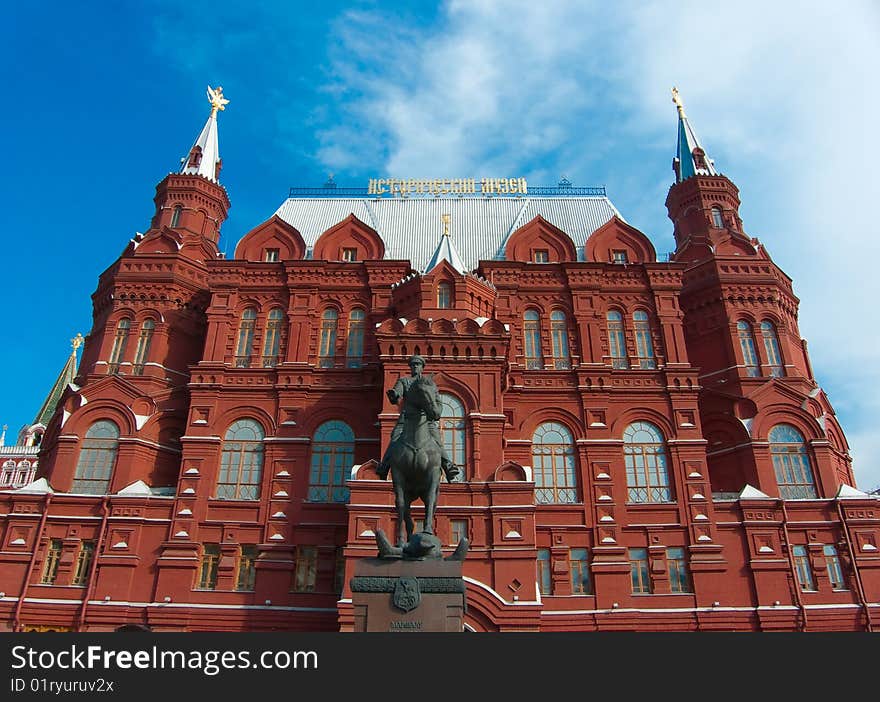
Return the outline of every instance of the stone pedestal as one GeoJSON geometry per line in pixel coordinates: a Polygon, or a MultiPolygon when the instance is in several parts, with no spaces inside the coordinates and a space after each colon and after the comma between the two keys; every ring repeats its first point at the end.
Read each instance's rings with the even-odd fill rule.
{"type": "Polygon", "coordinates": [[[463,632],[465,608],[465,586],[461,574],[462,562],[433,559],[416,560],[396,558],[373,558],[357,561],[351,585],[355,632],[463,632]]]}

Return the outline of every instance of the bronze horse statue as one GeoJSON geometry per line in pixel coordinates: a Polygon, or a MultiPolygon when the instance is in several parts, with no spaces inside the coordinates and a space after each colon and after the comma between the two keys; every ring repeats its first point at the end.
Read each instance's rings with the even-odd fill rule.
{"type": "Polygon", "coordinates": [[[403,430],[399,438],[389,446],[388,456],[398,519],[398,546],[402,547],[412,539],[414,528],[411,512],[411,503],[420,498],[425,506],[424,533],[433,534],[434,515],[439,491],[441,471],[441,450],[431,433],[431,423],[439,420],[442,410],[438,388],[431,377],[421,376],[414,381],[406,393],[401,411],[404,417],[403,430]]]}

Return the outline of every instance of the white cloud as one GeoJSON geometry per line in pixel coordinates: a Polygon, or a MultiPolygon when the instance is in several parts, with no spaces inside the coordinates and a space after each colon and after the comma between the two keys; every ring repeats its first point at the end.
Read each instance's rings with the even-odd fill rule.
{"type": "Polygon", "coordinates": [[[652,235],[660,250],[672,240],[662,204],[671,176],[670,163],[674,141],[674,113],[668,88],[679,85],[690,115],[712,158],[741,188],[746,230],[761,240],[793,281],[802,301],[801,332],[809,340],[814,370],[834,402],[851,445],[860,488],[880,484],[880,447],[874,436],[874,397],[880,397],[878,364],[880,276],[864,270],[880,253],[876,208],[880,190],[874,169],[880,160],[876,123],[880,107],[875,77],[880,69],[880,10],[869,1],[842,4],[745,2],[724,5],[698,2],[592,3],[463,0],[448,3],[434,28],[419,31],[396,25],[390,17],[351,12],[338,24],[343,51],[336,52],[337,93],[350,99],[351,126],[323,132],[321,157],[331,169],[381,161],[389,175],[527,174],[533,182],[552,183],[563,171],[580,184],[607,183],[613,200],[628,219],[652,235]]]}

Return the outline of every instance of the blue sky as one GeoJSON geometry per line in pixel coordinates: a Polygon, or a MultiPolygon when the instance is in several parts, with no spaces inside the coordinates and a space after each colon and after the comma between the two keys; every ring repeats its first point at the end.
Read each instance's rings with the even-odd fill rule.
{"type": "Polygon", "coordinates": [[[580,2],[471,1],[438,3],[160,2],[79,3],[39,2],[11,5],[0,28],[0,57],[6,67],[0,122],[4,167],[0,172],[6,204],[0,211],[5,337],[0,353],[6,376],[0,400],[0,423],[10,425],[8,440],[33,418],[69,352],[69,338],[91,328],[91,296],[100,273],[114,261],[132,236],[148,227],[155,185],[179,164],[208,115],[205,86],[222,84],[231,104],[220,117],[221,178],[233,202],[220,245],[232,251],[240,236],[272,215],[292,185],[321,185],[331,171],[340,185],[364,186],[370,176],[443,177],[523,175],[534,185],[553,185],[563,173],[577,185],[603,185],[624,218],[650,236],[660,253],[673,249],[672,228],[663,205],[671,181],[677,117],[668,90],[679,86],[690,118],[717,167],[740,187],[744,225],[792,278],[801,303],[800,330],[809,343],[815,374],[833,402],[851,446],[859,488],[880,487],[880,367],[878,363],[880,276],[866,271],[863,262],[880,259],[876,205],[878,198],[877,74],[880,70],[880,11],[876,3],[855,0],[832,7],[830,3],[580,2]]]}

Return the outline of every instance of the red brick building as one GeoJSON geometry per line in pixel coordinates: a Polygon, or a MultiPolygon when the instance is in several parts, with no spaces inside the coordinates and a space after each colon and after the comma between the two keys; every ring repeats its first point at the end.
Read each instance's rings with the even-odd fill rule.
{"type": "Polygon", "coordinates": [[[409,354],[422,354],[444,397],[441,434],[464,479],[443,486],[435,531],[450,549],[465,535],[472,544],[464,566],[470,630],[861,630],[874,628],[880,613],[880,501],[856,489],[844,435],[811,367],[798,327],[793,283],[741,225],[737,187],[707,158],[680,105],[675,177],[666,202],[678,245],[668,261],[659,261],[649,238],[625,222],[601,189],[525,188],[520,179],[499,179],[476,189],[466,180],[385,180],[357,192],[334,186],[293,192],[273,216],[244,235],[230,260],[218,253],[217,240],[230,203],[220,181],[216,115],[224,102],[212,95],[213,112],[180,169],[158,183],[152,223],[100,277],[78,377],[66,388],[41,444],[38,480],[24,488],[0,492],[0,627],[99,630],[136,626],[160,630],[347,630],[353,625],[347,580],[356,559],[375,555],[375,531],[395,532],[391,487],[374,473],[397,416],[384,392],[407,368],[409,354]]]}

